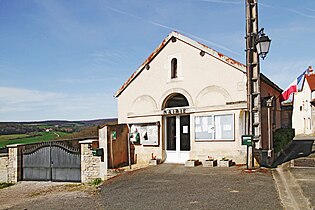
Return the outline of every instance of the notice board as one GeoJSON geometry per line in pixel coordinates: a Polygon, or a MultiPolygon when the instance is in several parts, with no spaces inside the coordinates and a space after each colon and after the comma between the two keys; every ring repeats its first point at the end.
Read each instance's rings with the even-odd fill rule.
{"type": "MultiPolygon", "coordinates": [[[[131,134],[133,134],[139,133],[140,137],[140,144],[144,145],[148,145],[155,146],[159,145],[159,125],[158,127],[157,123],[151,123],[149,124],[135,124],[131,125],[131,134]]],[[[132,135],[134,136],[136,135],[132,135]]]]}

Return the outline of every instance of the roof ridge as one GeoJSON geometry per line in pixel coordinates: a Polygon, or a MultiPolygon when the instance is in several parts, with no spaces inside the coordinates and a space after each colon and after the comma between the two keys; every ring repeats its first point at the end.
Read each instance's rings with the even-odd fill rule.
{"type": "Polygon", "coordinates": [[[161,43],[136,70],[125,82],[119,89],[115,94],[114,97],[118,97],[127,87],[142,71],[151,60],[155,58],[160,51],[167,45],[170,40],[174,37],[191,46],[196,48],[225,63],[231,66],[244,73],[246,73],[246,65],[243,64],[217,51],[199,42],[192,39],[187,36],[175,31],[170,32],[167,36],[161,43]]]}

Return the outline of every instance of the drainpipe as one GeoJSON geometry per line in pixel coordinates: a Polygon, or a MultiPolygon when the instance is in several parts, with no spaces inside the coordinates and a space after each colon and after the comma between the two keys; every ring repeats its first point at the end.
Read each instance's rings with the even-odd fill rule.
{"type": "Polygon", "coordinates": [[[273,132],[272,125],[272,119],[271,114],[273,106],[274,98],[274,96],[273,96],[269,99],[268,99],[266,104],[268,108],[267,115],[268,132],[268,148],[267,155],[269,159],[272,155],[271,154],[271,149],[272,133],[273,132]]]}
{"type": "Polygon", "coordinates": [[[307,106],[310,106],[310,110],[308,111],[311,113],[310,116],[311,114],[310,119],[310,129],[312,134],[313,132],[313,114],[312,109],[313,111],[311,102],[312,100],[312,91],[311,89],[311,94],[309,95],[311,95],[309,103],[307,106]]]}
{"type": "Polygon", "coordinates": [[[110,136],[110,148],[111,162],[111,167],[114,167],[114,162],[113,147],[113,140],[110,136]]]}
{"type": "MultiPolygon", "coordinates": [[[[271,108],[272,107],[268,106],[268,154],[270,149],[271,151],[271,119],[270,114],[271,116],[270,111],[271,113],[271,108]]],[[[268,155],[269,157],[269,154],[268,155]]]]}
{"type": "Polygon", "coordinates": [[[127,124],[128,130],[128,135],[127,139],[128,143],[127,142],[128,150],[128,159],[129,169],[131,169],[131,155],[130,140],[130,128],[129,124],[127,124]]]}

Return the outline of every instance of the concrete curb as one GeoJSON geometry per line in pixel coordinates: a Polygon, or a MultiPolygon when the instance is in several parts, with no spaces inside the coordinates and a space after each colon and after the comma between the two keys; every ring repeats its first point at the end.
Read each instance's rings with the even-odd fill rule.
{"type": "Polygon", "coordinates": [[[288,169],[290,166],[290,162],[289,162],[282,165],[275,170],[272,171],[273,178],[274,178],[279,195],[280,198],[283,205],[285,209],[304,209],[311,210],[313,209],[308,199],[304,196],[301,188],[294,177],[288,169]]]}

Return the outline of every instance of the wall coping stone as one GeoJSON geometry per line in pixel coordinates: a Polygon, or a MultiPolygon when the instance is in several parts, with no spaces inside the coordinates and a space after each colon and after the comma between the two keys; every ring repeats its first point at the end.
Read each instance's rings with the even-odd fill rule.
{"type": "Polygon", "coordinates": [[[22,145],[24,144],[9,144],[11,145],[6,145],[7,148],[14,148],[22,145]]]}
{"type": "Polygon", "coordinates": [[[100,141],[97,139],[89,139],[85,140],[79,141],[79,144],[88,144],[92,143],[96,141],[100,141]]]}
{"type": "Polygon", "coordinates": [[[9,156],[9,153],[0,153],[0,157],[5,157],[9,156]]]}

